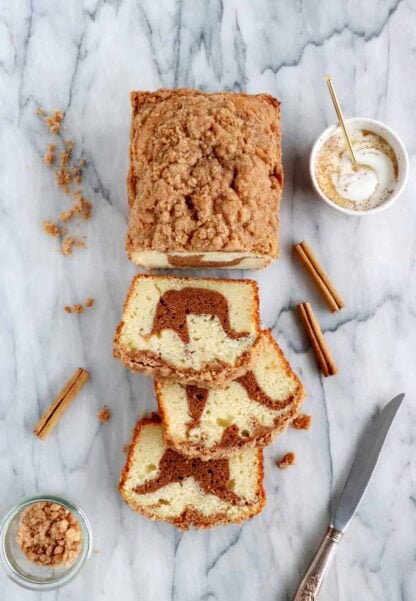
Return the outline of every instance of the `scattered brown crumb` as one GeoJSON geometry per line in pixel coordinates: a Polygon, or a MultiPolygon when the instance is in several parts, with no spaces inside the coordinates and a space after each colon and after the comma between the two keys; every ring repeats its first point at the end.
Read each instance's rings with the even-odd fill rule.
{"type": "Polygon", "coordinates": [[[48,166],[48,167],[53,165],[55,161],[55,155],[53,151],[48,150],[44,155],[43,160],[46,166],[48,166]]]}
{"type": "Polygon", "coordinates": [[[277,461],[277,466],[281,469],[285,469],[290,466],[295,464],[296,462],[296,454],[293,452],[287,452],[282,458],[277,461]]]}
{"type": "MultiPolygon", "coordinates": [[[[89,220],[91,217],[92,208],[92,204],[88,201],[85,198],[82,194],[79,194],[78,197],[77,210],[81,215],[81,217],[85,220],[89,220]]],[[[74,195],[76,194],[75,192],[74,195]]]]}
{"type": "Polygon", "coordinates": [[[66,150],[62,150],[60,154],[60,165],[63,166],[67,166],[70,160],[71,156],[72,150],[67,148],[66,150]]]}
{"type": "Polygon", "coordinates": [[[55,177],[56,185],[59,186],[66,186],[71,183],[72,178],[71,174],[68,169],[64,168],[59,168],[61,169],[57,169],[55,177]]]}
{"type": "Polygon", "coordinates": [[[61,564],[69,565],[78,557],[82,544],[82,532],[79,523],[72,513],[64,507],[56,503],[42,501],[32,504],[24,512],[18,530],[16,539],[22,551],[31,562],[44,566],[56,566],[61,564]]]}
{"type": "Polygon", "coordinates": [[[107,406],[105,404],[97,413],[97,415],[100,421],[104,423],[105,422],[106,422],[110,419],[111,415],[111,413],[107,406]]]}
{"type": "MultiPolygon", "coordinates": [[[[60,214],[59,221],[64,222],[69,221],[77,213],[83,220],[90,220],[92,212],[92,204],[84,197],[82,188],[73,192],[74,187],[82,183],[83,174],[81,169],[86,163],[85,159],[81,159],[76,163],[73,156],[74,141],[60,138],[57,143],[49,144],[43,158],[45,165],[49,167],[54,167],[56,185],[66,194],[72,193],[76,201],[74,205],[60,214]]],[[[75,247],[86,247],[85,242],[73,236],[68,234],[68,228],[60,228],[52,222],[44,222],[43,227],[48,234],[54,237],[61,235],[64,239],[61,245],[61,253],[65,256],[71,255],[75,247]]],[[[39,107],[36,112],[44,121],[52,134],[57,134],[60,130],[64,117],[63,112],[58,109],[49,114],[39,107]]]]}
{"type": "Polygon", "coordinates": [[[56,134],[59,132],[61,122],[62,122],[63,118],[63,114],[59,109],[55,109],[52,115],[49,116],[45,118],[45,121],[48,126],[51,133],[56,134]]]}
{"type": "Polygon", "coordinates": [[[80,304],[76,304],[71,307],[72,306],[64,306],[64,310],[69,314],[73,313],[80,314],[84,312],[85,308],[87,308],[91,307],[94,303],[94,299],[88,297],[84,305],[80,304]]]}
{"type": "Polygon", "coordinates": [[[76,242],[75,238],[71,236],[66,236],[62,242],[61,247],[61,253],[65,256],[71,255],[73,252],[73,247],[75,246],[75,242],[76,242]]]}
{"type": "Polygon", "coordinates": [[[74,207],[72,207],[66,211],[63,211],[59,216],[59,221],[63,222],[67,221],[71,219],[75,212],[74,207]]]}
{"type": "Polygon", "coordinates": [[[72,168],[72,172],[73,180],[78,184],[80,184],[82,179],[82,171],[80,167],[76,166],[72,168]]]}
{"type": "Polygon", "coordinates": [[[63,222],[70,220],[75,214],[79,214],[85,220],[91,219],[92,205],[89,201],[87,201],[80,191],[73,192],[73,197],[77,199],[76,203],[66,211],[62,212],[59,216],[59,220],[63,222]]]}
{"type": "Polygon", "coordinates": [[[84,248],[86,247],[85,243],[81,240],[79,240],[72,236],[66,236],[62,242],[61,247],[61,253],[65,256],[71,255],[73,252],[73,248],[75,247],[84,248]]]}
{"type": "Polygon", "coordinates": [[[59,233],[59,228],[57,224],[55,222],[51,221],[42,221],[42,226],[45,232],[46,233],[52,237],[58,237],[60,232],[59,233]]]}
{"type": "Polygon", "coordinates": [[[129,450],[129,444],[127,443],[123,445],[122,452],[125,454],[127,454],[129,450]]]}
{"type": "Polygon", "coordinates": [[[304,414],[301,414],[295,418],[292,422],[292,424],[295,429],[304,430],[309,430],[311,426],[312,420],[312,416],[304,414]]]}

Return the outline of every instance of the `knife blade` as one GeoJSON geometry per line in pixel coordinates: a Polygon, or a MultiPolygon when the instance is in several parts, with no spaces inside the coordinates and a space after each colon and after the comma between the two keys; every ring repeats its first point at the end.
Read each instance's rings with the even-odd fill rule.
{"type": "Polygon", "coordinates": [[[404,397],[404,394],[399,394],[390,401],[384,408],[370,427],[366,436],[360,447],[339,498],[331,522],[331,526],[343,532],[344,532],[358,508],[367,488],[378,461],[388,433],[391,426],[404,397]]]}
{"type": "Polygon", "coordinates": [[[316,600],[338,544],[351,520],[358,508],[367,488],[378,461],[389,431],[399,408],[404,398],[404,394],[399,394],[386,405],[370,427],[359,448],[350,471],[340,495],[328,529],[312,562],[297,590],[294,601],[312,601],[316,600]]]}

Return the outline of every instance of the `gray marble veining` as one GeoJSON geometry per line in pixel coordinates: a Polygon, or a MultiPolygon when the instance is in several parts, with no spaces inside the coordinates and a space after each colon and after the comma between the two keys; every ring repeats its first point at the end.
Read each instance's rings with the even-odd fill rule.
{"type": "Polygon", "coordinates": [[[416,526],[415,400],[416,312],[416,205],[414,200],[416,27],[415,4],[410,0],[347,1],[199,0],[74,0],[70,2],[1,0],[0,7],[0,512],[36,491],[61,491],[79,502],[92,521],[96,550],[77,580],[57,592],[38,594],[22,591],[0,574],[1,598],[10,601],[108,601],[289,601],[324,529],[330,512],[330,501],[339,490],[367,421],[396,393],[406,391],[406,401],[366,497],[342,544],[322,594],[322,601],[413,601],[416,596],[416,565],[414,545],[416,526]],[[127,213],[125,182],[128,152],[129,90],[174,86],[270,93],[281,99],[284,143],[285,189],[281,215],[282,255],[270,269],[252,274],[261,286],[263,321],[274,333],[308,389],[305,411],[313,415],[313,427],[307,434],[291,430],[266,451],[267,506],[262,515],[240,527],[181,534],[168,525],[148,522],[124,505],[115,488],[124,458],[122,448],[138,415],[155,406],[151,380],[129,374],[112,357],[112,339],[129,282],[135,270],[124,254],[127,213]],[[384,213],[361,219],[340,215],[323,204],[312,191],[308,175],[308,154],[313,140],[335,117],[322,77],[331,72],[347,115],[374,117],[388,123],[402,137],[411,157],[411,178],[401,201],[384,213]],[[59,255],[57,242],[41,232],[40,221],[54,218],[67,204],[41,159],[50,137],[35,113],[38,106],[65,110],[66,136],[73,138],[88,160],[84,183],[86,195],[94,204],[93,220],[82,225],[89,247],[67,258],[59,255]],[[327,267],[348,305],[337,316],[329,313],[291,252],[292,243],[306,238],[327,267]],[[92,378],[45,444],[31,434],[34,425],[61,385],[79,364],[90,369],[92,378]],[[338,376],[324,380],[317,372],[315,361],[292,307],[306,298],[312,302],[340,368],[338,376]],[[283,473],[274,466],[274,459],[289,449],[297,452],[299,464],[283,473]],[[88,295],[96,298],[94,308],[79,316],[65,314],[64,305],[83,301],[88,295]],[[106,403],[114,413],[109,423],[100,425],[95,411],[106,403]]]}

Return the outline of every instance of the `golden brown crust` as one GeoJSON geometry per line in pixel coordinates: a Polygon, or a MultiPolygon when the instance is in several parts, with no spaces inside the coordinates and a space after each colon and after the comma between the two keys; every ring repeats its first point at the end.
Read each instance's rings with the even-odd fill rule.
{"type": "Polygon", "coordinates": [[[285,413],[284,417],[276,417],[273,424],[267,427],[257,424],[251,436],[244,438],[238,434],[229,439],[223,439],[208,449],[203,442],[185,442],[176,440],[169,435],[168,420],[164,405],[162,389],[162,382],[155,381],[155,389],[160,415],[162,419],[162,425],[165,441],[168,446],[188,457],[200,457],[206,459],[216,459],[232,457],[247,448],[257,447],[262,448],[271,444],[279,434],[283,433],[299,413],[306,394],[302,383],[293,371],[282,350],[274,339],[270,329],[261,333],[267,336],[269,341],[274,347],[279,356],[287,377],[296,381],[297,387],[291,398],[291,409],[285,413]]]}
{"type": "MultiPolygon", "coordinates": [[[[221,525],[225,525],[233,523],[238,524],[260,513],[264,508],[266,501],[266,495],[263,487],[264,469],[264,461],[262,449],[258,449],[257,453],[258,461],[258,479],[257,483],[258,503],[251,505],[251,511],[242,517],[240,516],[230,519],[225,513],[219,513],[209,517],[206,516],[194,509],[187,509],[178,517],[168,517],[163,520],[174,525],[179,529],[185,531],[191,527],[195,527],[201,529],[210,529],[221,525]]],[[[160,417],[155,412],[149,417],[144,417],[139,420],[134,428],[126,462],[121,474],[118,489],[123,498],[130,506],[135,511],[145,516],[154,521],[161,519],[152,512],[151,507],[145,507],[141,506],[128,497],[125,488],[126,481],[133,462],[134,449],[140,434],[142,428],[147,425],[158,425],[161,421],[160,417]]]]}
{"type": "MultiPolygon", "coordinates": [[[[157,378],[174,380],[186,384],[198,384],[207,388],[223,388],[232,380],[246,373],[252,364],[257,348],[258,337],[251,349],[240,356],[235,366],[230,366],[217,361],[206,366],[204,370],[198,371],[191,369],[180,369],[148,351],[127,351],[120,342],[120,334],[124,324],[123,319],[117,327],[114,342],[113,356],[118,359],[126,367],[137,373],[143,373],[157,378]]],[[[195,281],[195,278],[189,278],[170,275],[137,274],[133,279],[123,307],[123,314],[127,307],[137,280],[147,278],[173,279],[188,282],[195,281]]],[[[259,296],[257,283],[251,280],[235,279],[231,281],[248,284],[253,288],[253,317],[259,329],[259,296]]],[[[229,281],[210,277],[201,279],[214,282],[229,281]]]]}
{"type": "Polygon", "coordinates": [[[130,259],[135,251],[152,250],[172,252],[189,251],[200,253],[211,251],[230,252],[247,251],[273,258],[278,255],[279,208],[283,183],[283,170],[281,161],[280,104],[276,99],[266,94],[251,95],[240,93],[207,93],[190,89],[161,90],[154,92],[131,92],[132,120],[130,133],[129,168],[127,183],[130,217],[125,249],[130,259]],[[190,132],[188,126],[194,118],[194,130],[190,132]],[[207,110],[199,110],[202,102],[207,110]]]}

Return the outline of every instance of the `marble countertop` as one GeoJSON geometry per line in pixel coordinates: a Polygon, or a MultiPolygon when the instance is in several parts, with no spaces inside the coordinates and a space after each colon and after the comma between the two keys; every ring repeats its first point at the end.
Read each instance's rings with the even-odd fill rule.
{"type": "Polygon", "coordinates": [[[404,390],[406,398],[364,502],[345,536],[322,593],[322,601],[414,601],[416,593],[416,458],[415,449],[416,264],[415,141],[416,13],[410,0],[387,0],[375,3],[253,0],[171,1],[94,0],[10,2],[0,1],[0,330],[0,510],[2,514],[25,496],[45,491],[64,493],[78,502],[90,517],[94,533],[94,553],[78,578],[59,591],[41,594],[24,591],[0,574],[1,598],[10,601],[94,601],[119,599],[125,601],[289,601],[325,529],[333,500],[342,484],[366,424],[391,397],[404,390]],[[285,184],[281,215],[282,258],[264,272],[225,272],[226,277],[254,277],[260,283],[262,320],[272,330],[308,390],[304,410],[314,417],[310,432],[289,431],[267,450],[265,484],[269,501],[262,515],[245,524],[204,532],[180,533],[170,526],[151,522],[131,512],[117,493],[118,477],[125,458],[122,449],[139,414],[156,407],[150,378],[132,375],[112,358],[112,339],[134,268],[125,257],[124,240],[127,225],[126,176],[130,111],[129,90],[176,86],[269,93],[282,100],[285,184]],[[312,191],[308,175],[308,156],[313,139],[335,119],[323,78],[330,72],[347,115],[373,117],[389,124],[402,138],[410,154],[411,177],[401,200],[386,212],[366,218],[347,217],[328,208],[312,191]],[[58,107],[65,111],[65,135],[73,139],[88,161],[84,181],[85,194],[94,204],[92,220],[79,226],[89,245],[64,258],[58,251],[58,243],[41,232],[40,220],[53,218],[69,204],[41,160],[45,147],[52,139],[34,112],[40,106],[48,110],[58,107]],[[330,314],[291,252],[292,244],[306,238],[326,266],[346,300],[347,307],[336,315],[330,314]],[[32,428],[63,383],[80,364],[93,375],[46,443],[32,435],[32,428]],[[322,379],[293,307],[306,299],[312,302],[340,368],[338,376],[322,379]],[[275,467],[274,460],[289,449],[298,453],[298,465],[283,472],[275,467]],[[89,297],[95,298],[95,306],[82,315],[66,314],[63,307],[89,297]],[[110,422],[101,425],[95,412],[106,403],[113,413],[110,422]]]}

